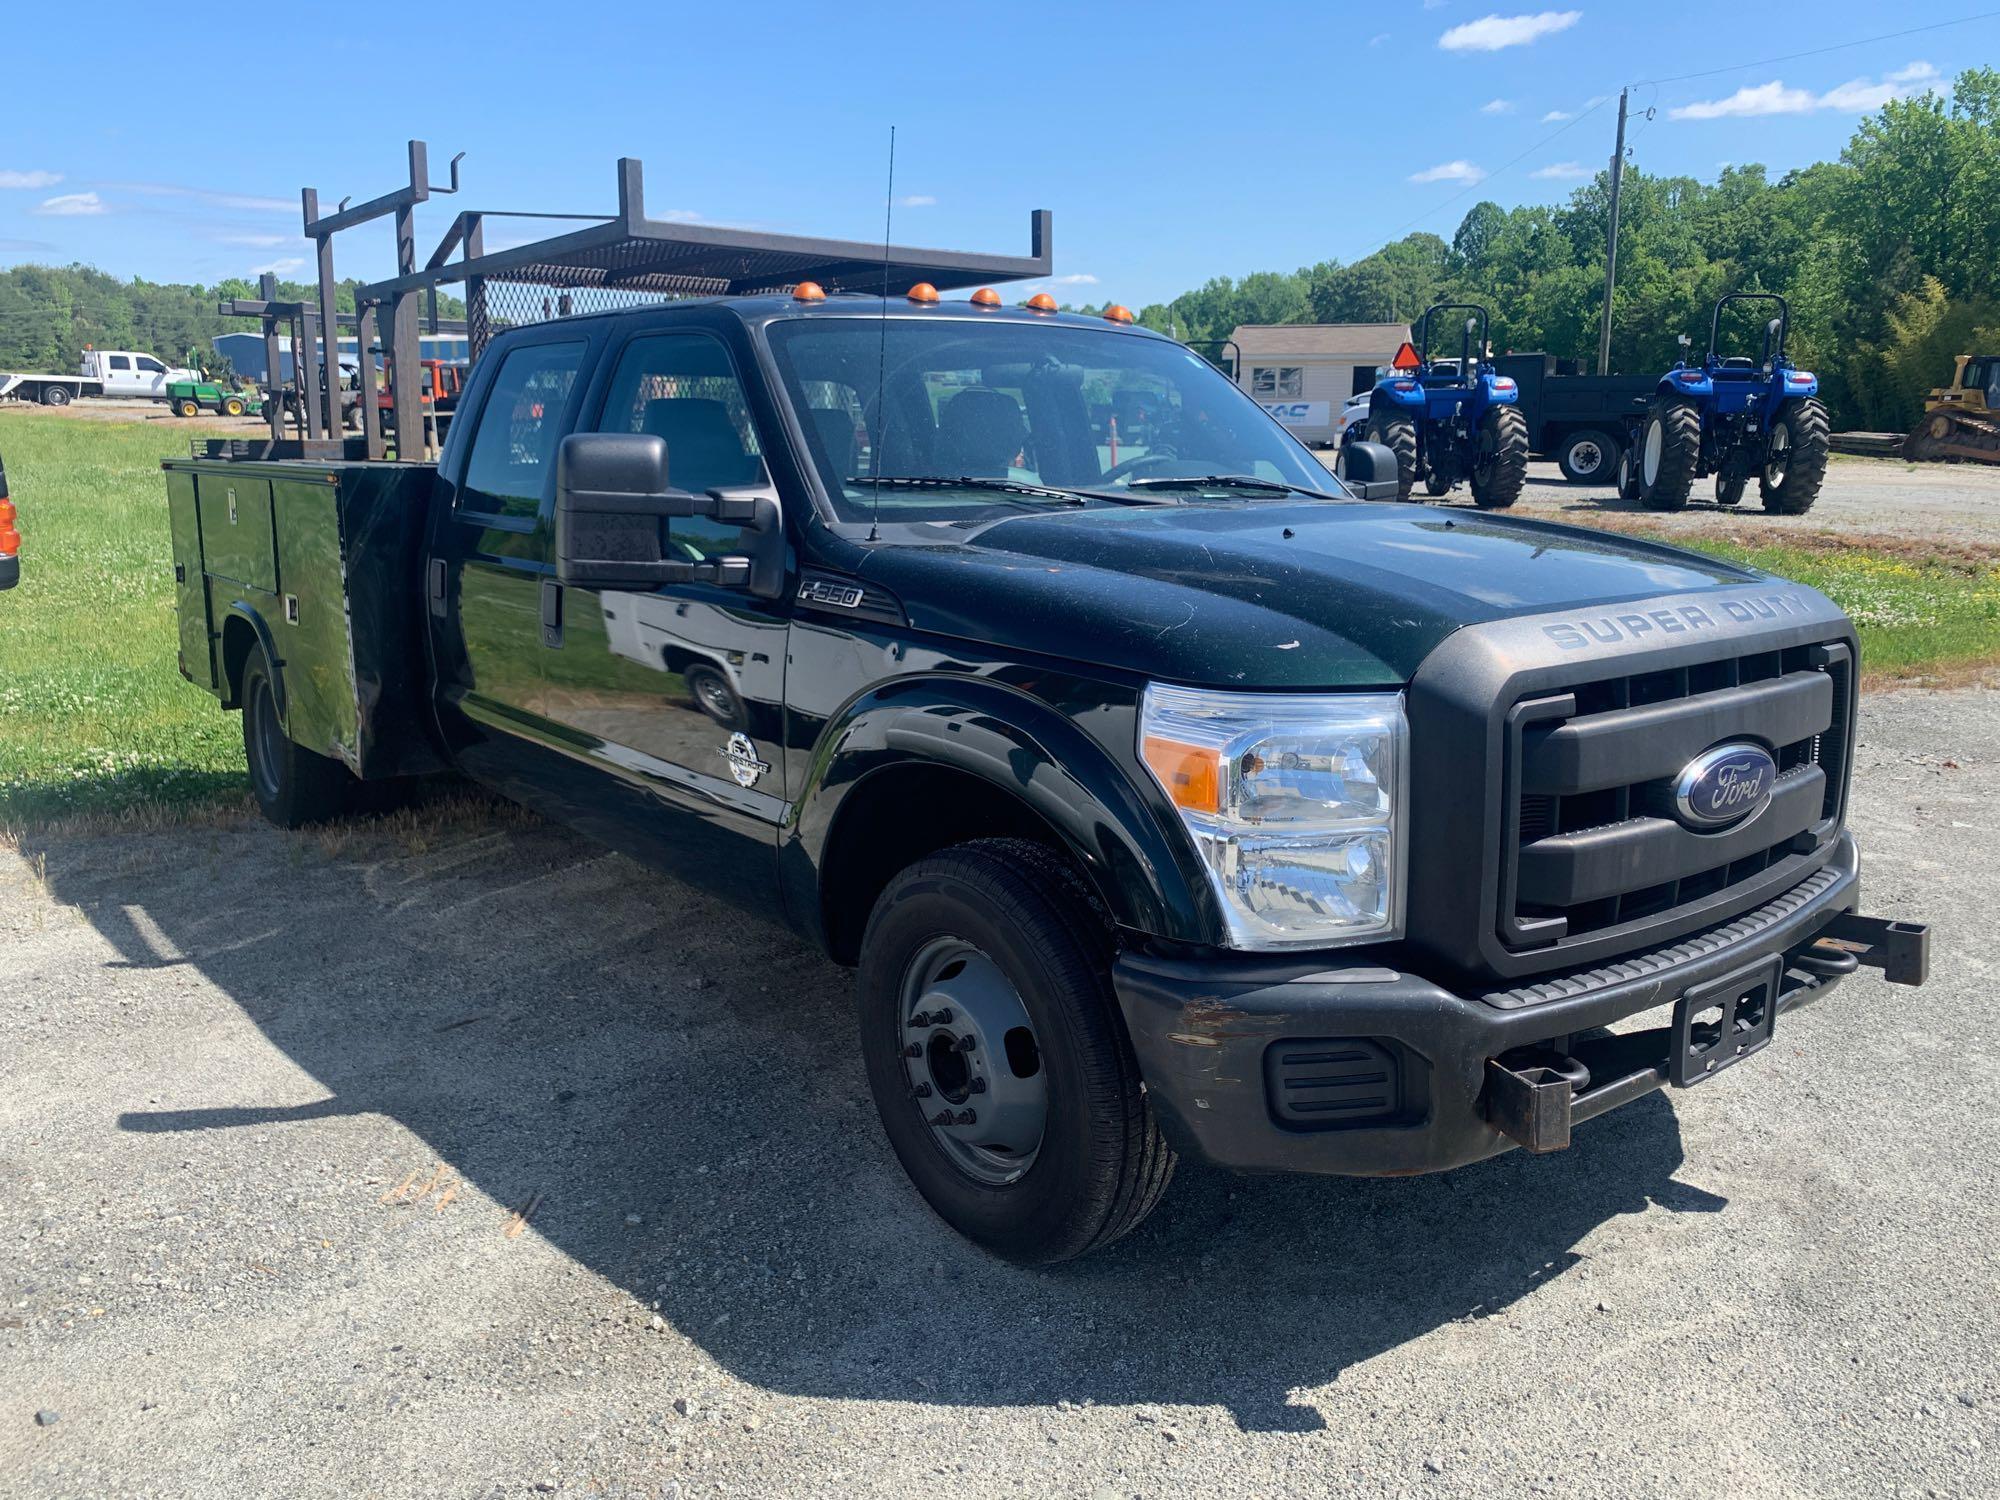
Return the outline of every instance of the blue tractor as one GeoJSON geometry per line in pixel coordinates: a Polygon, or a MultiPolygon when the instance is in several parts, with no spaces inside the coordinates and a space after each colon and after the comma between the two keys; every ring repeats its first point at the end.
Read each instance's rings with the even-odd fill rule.
{"type": "Polygon", "coordinates": [[[1830,424],[1814,373],[1795,369],[1784,354],[1789,312],[1784,298],[1770,293],[1735,293],[1715,303],[1708,351],[1699,366],[1689,364],[1686,355],[1659,381],[1635,450],[1621,463],[1621,493],[1634,493],[1650,510],[1673,511],[1686,507],[1694,479],[1714,474],[1716,503],[1725,506],[1739,505],[1750,478],[1756,476],[1765,512],[1802,515],[1816,500],[1828,465],[1830,424]],[[1777,315],[1764,324],[1762,358],[1718,356],[1718,342],[1724,309],[1733,303],[1775,303],[1777,315]]]}
{"type": "Polygon", "coordinates": [[[1426,309],[1419,326],[1419,346],[1402,345],[1389,378],[1379,381],[1371,394],[1367,437],[1395,452],[1401,500],[1407,500],[1420,477],[1430,497],[1442,497],[1461,481],[1468,481],[1475,504],[1484,509],[1507,509],[1520,496],[1526,477],[1530,441],[1525,416],[1517,409],[1518,391],[1514,379],[1496,374],[1488,354],[1486,308],[1470,304],[1438,304],[1426,309]],[[1431,325],[1438,314],[1465,313],[1459,358],[1433,360],[1430,356],[1431,325]]]}

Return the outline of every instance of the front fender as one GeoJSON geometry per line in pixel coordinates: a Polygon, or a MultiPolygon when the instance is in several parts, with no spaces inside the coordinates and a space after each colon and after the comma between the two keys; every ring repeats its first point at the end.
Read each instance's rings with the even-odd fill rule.
{"type": "MultiPolygon", "coordinates": [[[[1046,825],[1073,857],[1121,928],[1182,941],[1214,944],[1222,934],[1220,914],[1172,809],[1133,762],[1128,766],[1069,716],[1024,690],[989,679],[923,673],[891,681],[858,696],[826,722],[814,745],[808,772],[780,846],[788,909],[798,918],[818,909],[819,879],[841,812],[858,789],[874,776],[916,764],[967,773],[1012,799],[1046,825]]],[[[1136,736],[1136,698],[1092,705],[1093,715],[1136,736]]]]}

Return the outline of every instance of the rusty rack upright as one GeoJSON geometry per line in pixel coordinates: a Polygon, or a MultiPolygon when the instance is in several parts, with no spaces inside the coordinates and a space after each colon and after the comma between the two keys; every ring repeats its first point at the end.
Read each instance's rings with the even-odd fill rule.
{"type": "MultiPolygon", "coordinates": [[[[748,231],[646,217],[641,161],[622,157],[617,164],[617,211],[611,216],[468,209],[457,214],[426,263],[417,265],[414,208],[432,195],[458,193],[460,154],[452,158],[449,187],[430,185],[426,143],[410,141],[408,184],[366,202],[321,215],[317,189],[302,189],[305,234],[316,242],[318,305],[278,303],[267,280],[262,301],[225,305],[224,310],[263,318],[272,372],[276,372],[277,322],[289,318],[297,328],[294,363],[307,422],[298,456],[358,455],[338,436],[338,393],[321,408],[313,338],[325,330],[330,377],[338,380],[337,329],[351,320],[358,336],[363,437],[353,445],[375,460],[385,456],[384,432],[374,397],[377,337],[391,382],[396,434],[426,433],[421,398],[420,340],[423,323],[436,328],[438,287],[463,284],[469,356],[475,364],[494,333],[508,326],[677,298],[782,291],[811,280],[830,292],[876,292],[922,280],[942,290],[1049,276],[1053,265],[1052,216],[1046,209],[1032,213],[1029,256],[956,252],[748,231]],[[342,230],[393,215],[398,275],[357,289],[355,314],[337,313],[332,238],[342,230]],[[489,219],[585,220],[584,227],[490,252],[484,247],[489,219]]],[[[273,413],[273,448],[279,448],[281,414],[273,413]]]]}

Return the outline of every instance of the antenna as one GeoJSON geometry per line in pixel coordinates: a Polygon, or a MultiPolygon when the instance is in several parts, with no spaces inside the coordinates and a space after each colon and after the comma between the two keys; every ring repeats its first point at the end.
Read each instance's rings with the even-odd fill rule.
{"type": "Polygon", "coordinates": [[[889,135],[888,178],[885,200],[885,226],[882,271],[882,299],[878,348],[878,383],[875,432],[871,444],[871,477],[874,483],[869,542],[879,540],[879,515],[881,471],[886,427],[886,409],[885,400],[887,316],[890,271],[895,141],[896,127],[892,124],[889,135]]]}

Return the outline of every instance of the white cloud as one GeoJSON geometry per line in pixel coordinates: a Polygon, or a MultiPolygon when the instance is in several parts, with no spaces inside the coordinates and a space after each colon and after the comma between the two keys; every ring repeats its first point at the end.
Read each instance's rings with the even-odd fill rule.
{"type": "Polygon", "coordinates": [[[1566,121],[1575,118],[1572,112],[1560,110],[1550,110],[1541,117],[1541,124],[1554,123],[1566,121]]]}
{"type": "Polygon", "coordinates": [[[107,189],[146,196],[194,200],[210,206],[242,211],[298,213],[302,207],[299,201],[154,182],[117,182],[103,184],[107,189]]]}
{"type": "Polygon", "coordinates": [[[224,233],[214,237],[218,243],[255,248],[273,248],[295,241],[298,237],[278,234],[224,233]]]}
{"type": "Polygon", "coordinates": [[[1372,48],[1377,47],[1391,39],[1391,34],[1387,33],[1380,33],[1371,37],[1367,45],[1372,48]]]}
{"type": "Polygon", "coordinates": [[[307,262],[301,257],[284,257],[250,268],[249,274],[258,276],[269,274],[281,276],[290,274],[304,267],[307,262]]]}
{"type": "Polygon", "coordinates": [[[1586,179],[1593,175],[1593,170],[1573,161],[1551,163],[1529,174],[1536,179],[1558,181],[1572,181],[1586,179]]]}
{"type": "Polygon", "coordinates": [[[62,174],[43,170],[0,169],[0,189],[22,189],[33,190],[51,187],[63,180],[62,174]]]}
{"type": "Polygon", "coordinates": [[[53,251],[57,247],[47,242],[28,239],[0,238],[0,254],[33,254],[53,251]]]}
{"type": "Polygon", "coordinates": [[[1513,113],[1516,106],[1512,101],[1499,98],[1494,98],[1481,106],[1480,113],[1488,115],[1501,115],[1513,113]]]}
{"type": "Polygon", "coordinates": [[[1543,37],[1569,29],[1582,18],[1579,10],[1544,12],[1506,17],[1491,15],[1450,28],[1439,37],[1438,46],[1443,50],[1489,52],[1531,43],[1543,37]]]}
{"type": "Polygon", "coordinates": [[[105,214],[108,210],[96,192],[84,192],[75,194],[61,195],[46,199],[31,212],[46,216],[89,216],[105,214]]]}
{"type": "Polygon", "coordinates": [[[1045,284],[1059,286],[1096,285],[1099,281],[1099,277],[1089,273],[1072,273],[1046,279],[1045,284]]]}
{"type": "Polygon", "coordinates": [[[1488,175],[1483,169],[1468,161],[1459,159],[1440,164],[1411,175],[1408,181],[1421,184],[1443,182],[1473,185],[1483,180],[1488,175]]]}
{"type": "Polygon", "coordinates": [[[1803,114],[1824,110],[1848,113],[1869,113],[1891,101],[1919,91],[1919,86],[1937,77],[1937,70],[1927,62],[1915,62],[1893,72],[1880,81],[1856,78],[1818,95],[1807,89],[1787,87],[1779,80],[1740,89],[1727,97],[1670,108],[1669,117],[1676,120],[1705,120],[1803,114]]]}
{"type": "Polygon", "coordinates": [[[897,199],[898,206],[913,208],[935,206],[938,201],[935,196],[926,194],[912,194],[897,199]]]}

